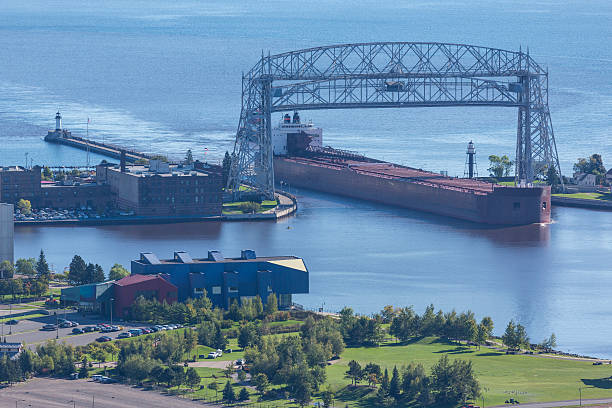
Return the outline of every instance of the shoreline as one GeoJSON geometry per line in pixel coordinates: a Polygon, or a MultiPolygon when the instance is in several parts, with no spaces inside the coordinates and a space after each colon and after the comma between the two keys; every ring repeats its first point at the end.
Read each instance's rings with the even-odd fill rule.
{"type": "Polygon", "coordinates": [[[88,219],[43,220],[23,221],[15,221],[14,224],[16,228],[31,226],[61,226],[65,225],[76,226],[126,225],[167,224],[214,221],[220,222],[229,221],[263,221],[278,220],[289,216],[293,214],[297,211],[297,201],[296,197],[289,193],[282,191],[277,192],[280,204],[275,208],[266,212],[254,214],[230,214],[214,216],[177,216],[163,217],[141,216],[125,216],[88,219]]]}

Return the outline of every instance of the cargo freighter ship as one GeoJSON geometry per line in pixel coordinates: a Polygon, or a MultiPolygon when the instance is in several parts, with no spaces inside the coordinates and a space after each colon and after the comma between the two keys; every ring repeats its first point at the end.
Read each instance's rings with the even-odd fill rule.
{"type": "Polygon", "coordinates": [[[550,222],[550,203],[551,191],[549,186],[533,186],[509,187],[469,178],[455,178],[370,158],[356,154],[322,146],[322,131],[311,124],[301,124],[297,111],[292,118],[287,114],[273,131],[275,179],[299,187],[446,216],[490,225],[519,225],[550,222]]]}

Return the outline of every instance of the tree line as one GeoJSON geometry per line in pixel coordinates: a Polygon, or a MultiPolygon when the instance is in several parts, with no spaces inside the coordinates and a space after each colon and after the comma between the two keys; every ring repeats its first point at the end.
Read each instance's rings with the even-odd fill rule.
{"type": "Polygon", "coordinates": [[[43,251],[41,250],[38,260],[34,258],[19,258],[14,265],[9,261],[5,260],[0,263],[0,295],[11,295],[14,301],[17,296],[41,296],[49,290],[50,270],[43,251]],[[14,277],[17,274],[24,277],[14,277]]]}

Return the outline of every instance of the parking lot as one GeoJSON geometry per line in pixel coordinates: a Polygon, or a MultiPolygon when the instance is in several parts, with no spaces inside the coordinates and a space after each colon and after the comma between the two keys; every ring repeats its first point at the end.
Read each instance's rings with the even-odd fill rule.
{"type": "MultiPolygon", "coordinates": [[[[143,389],[119,384],[100,384],[89,379],[85,380],[68,380],[44,378],[35,378],[27,382],[0,389],[0,408],[25,407],[31,408],[54,407],[90,407],[94,406],[98,408],[140,408],[144,407],[161,408],[193,408],[204,404],[173,396],[162,395],[156,391],[144,391],[143,389]]],[[[210,408],[215,405],[205,404],[210,408]]]]}
{"type": "MultiPolygon", "coordinates": [[[[57,331],[42,331],[41,328],[46,324],[54,324],[56,321],[56,316],[52,314],[48,316],[20,320],[18,324],[11,326],[1,323],[4,334],[8,342],[21,342],[30,348],[34,348],[39,344],[43,343],[48,340],[55,339],[59,333],[59,340],[74,345],[86,345],[102,335],[100,332],[96,331],[88,333],[73,335],[72,328],[61,328],[57,331]],[[10,336],[9,331],[13,331],[10,336]]],[[[74,311],[69,311],[65,313],[59,310],[57,318],[65,318],[68,320],[78,322],[80,327],[102,323],[109,323],[108,319],[100,319],[99,316],[89,315],[84,316],[74,311]]],[[[119,321],[113,321],[113,325],[119,325],[123,327],[123,331],[135,328],[146,327],[143,325],[125,324],[119,321]]],[[[119,335],[120,331],[115,332],[105,333],[103,334],[114,339],[119,335]]]]}

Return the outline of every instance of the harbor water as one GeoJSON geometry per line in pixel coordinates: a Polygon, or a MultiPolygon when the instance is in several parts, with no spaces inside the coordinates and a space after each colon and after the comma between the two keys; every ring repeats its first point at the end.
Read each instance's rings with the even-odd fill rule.
{"type": "MultiPolygon", "coordinates": [[[[26,156],[36,165],[86,165],[88,153],[42,141],[59,107],[66,127],[79,136],[86,136],[89,117],[89,138],[180,158],[191,147],[196,158],[218,163],[227,149],[231,151],[240,108],[240,77],[261,55],[333,43],[376,41],[434,41],[473,44],[514,50],[529,47],[530,54],[550,71],[550,107],[563,173],[570,175],[575,159],[597,153],[612,167],[611,123],[612,105],[612,49],[605,46],[612,35],[612,3],[602,0],[587,2],[476,1],[383,3],[366,0],[348,8],[343,1],[286,2],[163,1],[99,2],[4,0],[0,14],[0,142],[0,165],[25,164],[26,156]]],[[[473,310],[479,316],[492,315],[500,334],[511,317],[525,325],[535,343],[555,332],[561,350],[612,358],[612,301],[607,292],[612,282],[612,217],[610,213],[567,208],[553,208],[553,224],[510,228],[489,228],[426,214],[290,188],[301,202],[297,216],[280,222],[222,223],[213,222],[156,226],[52,227],[16,228],[16,257],[36,256],[42,247],[56,270],[63,270],[75,253],[108,269],[115,261],[127,265],[144,250],[169,258],[174,250],[187,250],[195,257],[215,248],[232,257],[247,247],[262,255],[297,255],[304,258],[311,272],[310,294],[294,297],[303,306],[335,311],[348,304],[360,313],[374,313],[387,304],[412,305],[421,313],[430,302],[444,309],[473,310]]],[[[505,108],[428,109],[305,111],[301,117],[323,127],[324,144],[423,169],[463,176],[466,142],[475,141],[479,174],[487,174],[489,154],[514,156],[517,110],[505,108]]],[[[89,164],[97,163],[102,157],[90,153],[89,164]]]]}

